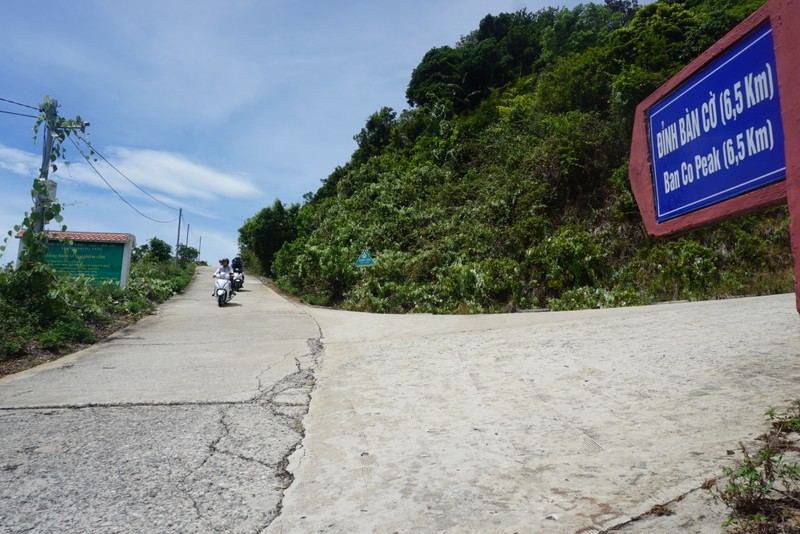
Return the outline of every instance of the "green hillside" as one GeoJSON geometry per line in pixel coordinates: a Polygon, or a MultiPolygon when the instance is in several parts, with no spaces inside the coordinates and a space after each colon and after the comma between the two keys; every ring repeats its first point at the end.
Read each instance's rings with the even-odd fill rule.
{"type": "Polygon", "coordinates": [[[302,205],[276,202],[248,219],[240,230],[240,242],[246,261],[285,289],[312,303],[379,312],[466,313],[633,305],[674,299],[700,299],[791,291],[793,282],[787,209],[779,208],[666,240],[647,237],[628,184],[627,169],[634,106],[763,3],[759,0],[662,0],[645,6],[626,0],[608,0],[603,4],[487,16],[457,43],[431,49],[411,74],[406,96],[410,107],[400,112],[385,107],[372,115],[355,137],[358,147],[347,164],[332,171],[316,192],[308,193],[302,205]],[[377,264],[366,269],[353,267],[362,249],[367,249],[377,264]]]}

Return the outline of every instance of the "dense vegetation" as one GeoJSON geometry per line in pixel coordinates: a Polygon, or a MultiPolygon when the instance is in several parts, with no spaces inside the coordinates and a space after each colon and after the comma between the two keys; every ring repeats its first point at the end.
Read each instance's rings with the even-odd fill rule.
{"type": "Polygon", "coordinates": [[[124,289],[113,283],[96,284],[90,279],[60,275],[44,262],[31,262],[23,268],[12,269],[10,263],[0,270],[0,374],[17,371],[89,344],[146,314],[186,286],[193,276],[195,263],[186,259],[176,263],[171,256],[171,246],[154,237],[149,243],[135,249],[128,285],[124,289]]]}
{"type": "Polygon", "coordinates": [[[486,16],[476,29],[454,45],[431,49],[412,73],[406,94],[410,108],[399,113],[386,107],[371,115],[355,138],[358,146],[347,165],[334,169],[316,192],[306,194],[304,203],[286,206],[279,200],[246,221],[239,234],[247,262],[275,280],[280,287],[313,303],[380,312],[463,313],[509,311],[539,307],[558,309],[628,305],[675,299],[696,299],[790,291],[793,280],[787,210],[781,208],[662,241],[646,236],[626,175],[634,106],[764,2],[760,0],[662,0],[645,6],[626,0],[606,0],[605,4],[486,16]],[[353,264],[363,248],[377,261],[374,267],[357,270],[353,264]]]}

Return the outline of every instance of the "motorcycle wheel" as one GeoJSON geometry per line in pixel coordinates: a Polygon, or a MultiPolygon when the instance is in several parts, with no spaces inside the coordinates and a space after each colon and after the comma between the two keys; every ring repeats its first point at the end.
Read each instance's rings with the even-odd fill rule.
{"type": "Polygon", "coordinates": [[[220,293],[217,297],[218,299],[218,306],[221,307],[225,304],[225,298],[224,294],[220,293]]]}

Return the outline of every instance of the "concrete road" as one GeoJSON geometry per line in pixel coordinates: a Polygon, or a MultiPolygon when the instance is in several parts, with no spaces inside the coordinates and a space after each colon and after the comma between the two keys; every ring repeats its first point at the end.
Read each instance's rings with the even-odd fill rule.
{"type": "Polygon", "coordinates": [[[211,295],[213,269],[203,268],[185,291],[161,307],[158,313],[98,345],[52,363],[0,380],[0,532],[74,533],[83,532],[260,532],[276,516],[284,488],[289,484],[284,458],[301,443],[302,423],[313,384],[312,368],[320,354],[320,328],[307,311],[282,299],[252,278],[227,307],[219,308],[211,295]]]}
{"type": "Polygon", "coordinates": [[[270,533],[320,532],[587,533],[615,529],[633,532],[719,532],[726,513],[701,486],[721,474],[742,441],[750,444],[768,428],[764,413],[770,406],[783,407],[800,397],[800,322],[792,294],[768,297],[591,311],[481,316],[384,316],[325,310],[310,310],[323,331],[324,355],[319,365],[302,447],[293,454],[289,467],[296,479],[285,495],[280,516],[267,528],[270,533]],[[675,515],[634,520],[657,505],[666,505],[675,515]]]}
{"type": "Polygon", "coordinates": [[[210,298],[210,270],[158,313],[105,343],[41,368],[0,380],[0,532],[558,532],[719,532],[725,510],[708,499],[703,483],[719,475],[740,442],[750,443],[766,429],[765,410],[800,398],[800,322],[792,295],[593,311],[479,316],[371,315],[293,305],[252,281],[231,307],[218,309],[210,298]],[[673,508],[674,516],[637,518],[657,504],[673,508]]]}

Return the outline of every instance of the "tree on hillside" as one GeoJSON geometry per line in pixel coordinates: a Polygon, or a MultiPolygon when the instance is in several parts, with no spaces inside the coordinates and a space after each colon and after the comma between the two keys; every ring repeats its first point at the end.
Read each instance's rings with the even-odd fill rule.
{"type": "Polygon", "coordinates": [[[462,53],[448,46],[430,49],[425,55],[420,63],[413,71],[406,93],[407,102],[412,106],[419,106],[435,103],[439,101],[452,101],[455,89],[461,80],[460,67],[462,60],[462,53]]]}
{"type": "Polygon", "coordinates": [[[358,148],[354,153],[352,158],[357,161],[365,161],[372,157],[379,155],[385,147],[389,145],[391,138],[392,127],[396,118],[396,114],[390,107],[384,107],[379,111],[372,114],[367,121],[364,128],[353,138],[358,143],[358,148]]]}
{"type": "Polygon", "coordinates": [[[182,244],[179,244],[177,250],[177,255],[180,260],[186,262],[195,262],[199,256],[199,252],[196,248],[182,244]]]}
{"type": "Polygon", "coordinates": [[[605,0],[605,5],[614,12],[623,14],[627,20],[632,19],[639,6],[638,0],[605,0]]]}
{"type": "Polygon", "coordinates": [[[143,261],[164,262],[170,260],[172,257],[172,247],[164,241],[156,237],[152,237],[148,242],[134,249],[132,256],[134,261],[145,260],[143,261]]]}
{"type": "Polygon", "coordinates": [[[297,234],[296,219],[300,208],[299,204],[292,204],[288,208],[277,198],[272,206],[263,208],[255,216],[248,218],[239,230],[239,243],[246,263],[269,277],[272,273],[272,266],[275,256],[284,244],[296,238],[297,234]]]}

